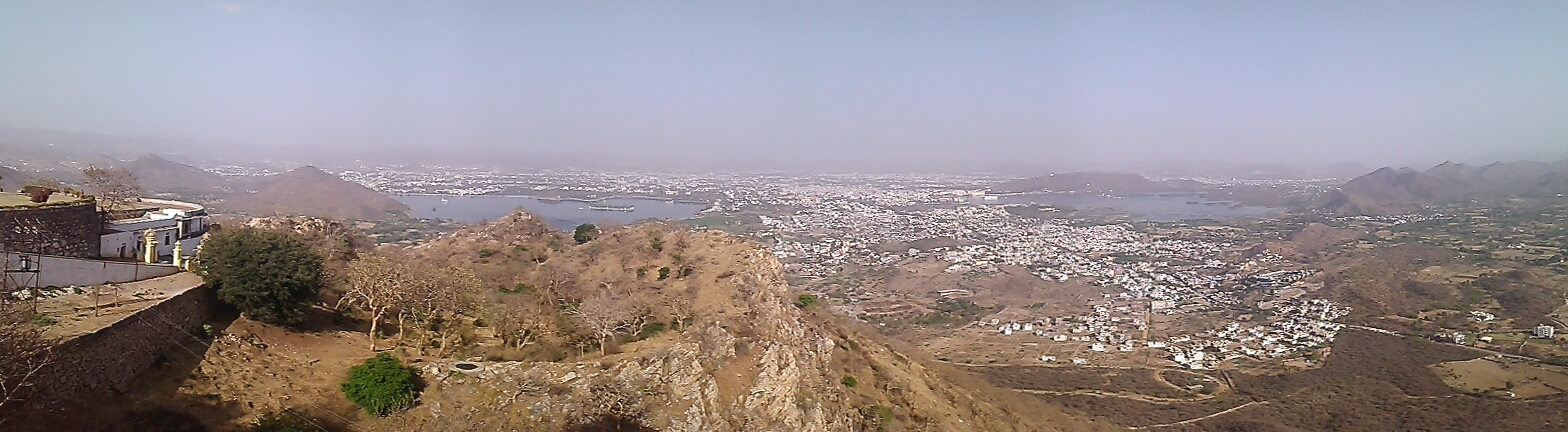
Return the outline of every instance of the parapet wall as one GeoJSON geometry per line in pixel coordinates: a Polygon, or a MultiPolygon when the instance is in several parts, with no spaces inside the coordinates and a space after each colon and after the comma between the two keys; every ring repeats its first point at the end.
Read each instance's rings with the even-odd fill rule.
{"type": "Polygon", "coordinates": [[[0,208],[0,250],[86,258],[95,258],[99,256],[102,219],[97,211],[97,203],[91,199],[75,203],[0,208]]]}
{"type": "Polygon", "coordinates": [[[138,375],[180,350],[189,349],[200,354],[204,348],[199,339],[202,325],[215,315],[219,303],[213,290],[203,285],[200,278],[187,273],[170,277],[192,284],[191,288],[96,331],[67,340],[59,347],[57,361],[34,382],[37,390],[29,404],[30,408],[45,415],[66,415],[90,406],[108,394],[128,391],[127,385],[138,375]]]}
{"type": "Polygon", "coordinates": [[[167,264],[149,264],[63,257],[5,252],[0,252],[0,259],[4,260],[8,273],[0,277],[9,278],[15,286],[28,287],[56,287],[85,286],[109,283],[125,283],[167,276],[180,272],[180,268],[167,264]],[[34,272],[23,271],[21,261],[24,256],[31,261],[28,265],[34,272]]]}

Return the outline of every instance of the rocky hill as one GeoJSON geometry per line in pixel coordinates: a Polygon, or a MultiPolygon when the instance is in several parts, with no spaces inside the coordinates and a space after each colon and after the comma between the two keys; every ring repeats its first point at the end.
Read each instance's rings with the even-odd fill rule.
{"type": "MultiPolygon", "coordinates": [[[[439,348],[423,342],[422,327],[387,335],[384,348],[421,370],[426,385],[413,408],[384,417],[369,416],[349,403],[336,388],[350,366],[370,356],[364,326],[353,314],[317,317],[301,329],[264,325],[244,318],[217,330],[209,348],[179,355],[102,406],[110,413],[80,417],[89,423],[127,425],[103,430],[146,430],[149,424],[182,424],[181,430],[240,430],[265,413],[287,412],[330,430],[397,431],[1045,431],[1111,430],[1109,424],[1084,422],[1033,396],[1001,389],[930,358],[820,304],[806,302],[786,284],[779,260],[755,243],[733,235],[652,223],[614,229],[580,246],[564,233],[547,230],[537,217],[521,212],[489,224],[467,229],[415,248],[384,247],[374,253],[402,255],[406,262],[474,268],[486,284],[486,297],[468,318],[440,324],[454,332],[439,348]],[[607,337],[595,332],[591,317],[606,311],[594,305],[613,305],[620,326],[607,337]],[[479,363],[483,368],[465,374],[452,369],[458,359],[479,363]],[[519,320],[527,320],[528,337],[516,338],[519,320]]],[[[255,226],[297,232],[319,231],[309,219],[270,219],[255,226]]]]}
{"type": "MultiPolygon", "coordinates": [[[[450,263],[468,261],[488,279],[502,286],[516,282],[531,286],[546,303],[584,305],[603,298],[626,299],[628,307],[645,308],[672,331],[613,348],[611,355],[593,360],[554,362],[504,362],[492,364],[478,377],[439,380],[418,409],[378,425],[402,425],[400,430],[566,430],[586,424],[628,424],[636,427],[597,430],[749,431],[936,430],[1084,430],[1087,426],[1036,400],[996,389],[888,341],[819,306],[805,308],[784,280],[781,263],[753,242],[718,232],[693,232],[653,223],[612,231],[582,246],[562,246],[563,239],[526,212],[487,225],[463,231],[411,251],[416,259],[450,263]]],[[[436,362],[425,369],[438,373],[450,365],[436,362]]]]}
{"type": "Polygon", "coordinates": [[[992,193],[1057,192],[1097,192],[1130,194],[1196,190],[1199,185],[1184,181],[1164,182],[1156,182],[1134,173],[1070,172],[1004,182],[993,185],[990,189],[992,193]]]}
{"type": "Polygon", "coordinates": [[[312,166],[306,166],[285,173],[255,179],[235,180],[235,189],[242,189],[220,206],[225,210],[237,211],[254,215],[289,214],[341,219],[378,220],[409,211],[408,207],[400,202],[361,185],[347,181],[312,166]]]}
{"type": "Polygon", "coordinates": [[[1487,201],[1517,198],[1553,198],[1568,193],[1568,160],[1552,163],[1525,161],[1492,164],[1478,167],[1450,162],[1446,162],[1424,171],[1407,168],[1398,169],[1386,167],[1353,179],[1323,198],[1317,208],[1338,214],[1353,215],[1380,215],[1415,211],[1425,206],[1447,204],[1474,200],[1487,201]]]}
{"type": "Polygon", "coordinates": [[[124,165],[124,167],[137,177],[144,189],[151,193],[169,192],[214,191],[223,189],[227,182],[224,177],[195,167],[168,160],[155,154],[148,154],[124,165]]]}

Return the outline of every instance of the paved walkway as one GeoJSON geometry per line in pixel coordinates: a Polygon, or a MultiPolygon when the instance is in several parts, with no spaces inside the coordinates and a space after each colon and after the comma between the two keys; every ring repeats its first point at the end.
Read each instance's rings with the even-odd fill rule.
{"type": "Polygon", "coordinates": [[[81,294],[71,293],[41,300],[38,311],[58,321],[44,333],[49,337],[69,338],[97,331],[131,315],[204,284],[202,278],[190,272],[181,272],[173,275],[130,283],[118,284],[118,294],[110,287],[103,287],[95,300],[91,288],[81,294]]]}

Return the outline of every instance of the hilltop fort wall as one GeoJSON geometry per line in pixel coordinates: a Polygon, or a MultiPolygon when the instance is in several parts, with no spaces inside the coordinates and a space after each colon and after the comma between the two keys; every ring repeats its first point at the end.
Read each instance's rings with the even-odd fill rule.
{"type": "Polygon", "coordinates": [[[100,251],[100,233],[103,223],[95,201],[90,199],[71,203],[28,206],[0,207],[0,250],[86,258],[97,258],[100,251]]]}
{"type": "Polygon", "coordinates": [[[172,276],[172,283],[183,283],[191,287],[100,329],[65,340],[58,348],[56,360],[35,382],[36,393],[28,405],[47,414],[63,415],[91,405],[107,394],[128,391],[127,386],[135,377],[184,349],[199,353],[205,349],[200,338],[201,326],[216,314],[219,303],[213,290],[205,287],[199,277],[188,275],[172,276]]]}

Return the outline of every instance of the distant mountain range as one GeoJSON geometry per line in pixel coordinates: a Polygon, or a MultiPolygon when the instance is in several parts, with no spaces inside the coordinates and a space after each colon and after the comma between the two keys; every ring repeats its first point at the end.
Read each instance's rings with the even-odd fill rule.
{"type": "Polygon", "coordinates": [[[1554,198],[1568,194],[1568,159],[1552,163],[1531,161],[1495,163],[1479,167],[1451,162],[1446,162],[1424,171],[1407,168],[1382,168],[1354,179],[1326,195],[1316,208],[1344,215],[1379,215],[1403,213],[1418,210],[1426,206],[1471,201],[1493,201],[1516,198],[1554,198]]]}
{"type": "Polygon", "coordinates": [[[1070,172],[1003,182],[990,186],[990,192],[997,193],[1055,192],[1094,192],[1130,194],[1181,191],[1194,191],[1202,188],[1201,184],[1188,180],[1152,181],[1138,174],[1132,173],[1070,172]]]}
{"type": "Polygon", "coordinates": [[[134,174],[149,193],[169,193],[206,202],[217,211],[246,213],[257,216],[279,214],[303,215],[348,220],[379,220],[410,210],[406,205],[366,187],[342,179],[312,166],[306,166],[282,174],[253,178],[228,178],[194,167],[165,159],[157,155],[147,155],[123,165],[134,174]]]}

